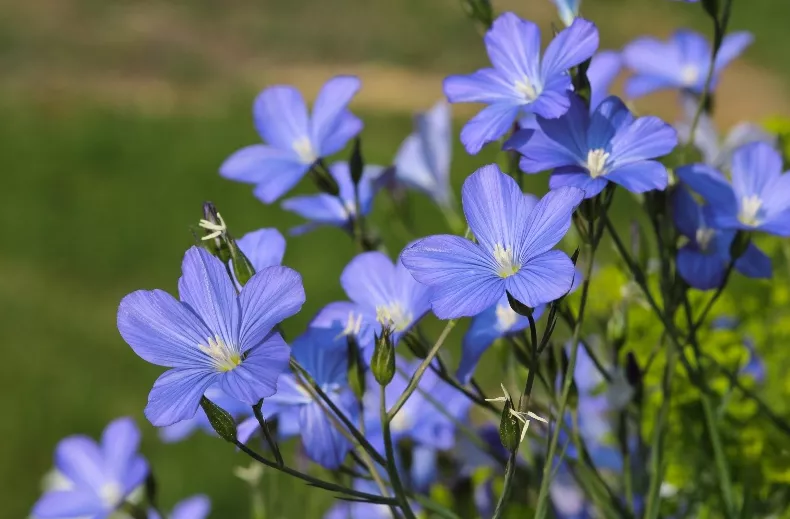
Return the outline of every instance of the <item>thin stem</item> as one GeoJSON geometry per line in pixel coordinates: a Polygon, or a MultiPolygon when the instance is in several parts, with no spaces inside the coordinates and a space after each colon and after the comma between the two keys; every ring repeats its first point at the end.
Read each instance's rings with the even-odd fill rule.
{"type": "Polygon", "coordinates": [[[312,476],[286,466],[279,467],[276,463],[265,458],[236,439],[234,443],[236,447],[254,460],[266,466],[277,470],[302,480],[313,486],[334,492],[353,497],[375,504],[392,505],[398,505],[397,501],[391,498],[359,491],[329,482],[312,476]]]}
{"type": "Polygon", "coordinates": [[[261,411],[263,400],[262,398],[258,403],[252,407],[255,416],[259,424],[260,428],[269,447],[273,453],[277,464],[282,467],[285,463],[277,443],[269,430],[265,419],[261,411]]]}
{"type": "Polygon", "coordinates": [[[399,503],[401,509],[408,519],[417,519],[412,511],[397,469],[390,427],[390,420],[386,409],[385,386],[380,386],[380,411],[386,459],[387,463],[386,468],[389,475],[395,496],[399,503]]]}
{"type": "Polygon", "coordinates": [[[456,320],[448,320],[444,329],[428,354],[418,367],[408,384],[405,391],[401,394],[395,404],[388,413],[388,420],[391,421],[406,402],[418,385],[424,373],[438,353],[444,342],[456,323],[456,320]]]}

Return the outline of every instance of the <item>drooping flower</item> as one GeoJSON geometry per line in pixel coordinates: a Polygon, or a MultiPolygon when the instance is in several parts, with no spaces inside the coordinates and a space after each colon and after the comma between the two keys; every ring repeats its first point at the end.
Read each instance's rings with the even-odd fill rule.
{"type": "Polygon", "coordinates": [[[403,264],[403,252],[395,264],[382,252],[366,252],[356,256],[346,267],[341,275],[341,284],[351,302],[335,302],[328,305],[321,311],[310,324],[311,327],[329,327],[340,326],[344,334],[356,336],[362,348],[367,349],[366,354],[371,356],[375,333],[381,333],[383,327],[390,327],[393,332],[393,340],[396,342],[431,309],[431,289],[415,280],[403,264]]]}
{"type": "MultiPolygon", "coordinates": [[[[465,422],[471,402],[464,394],[442,380],[430,367],[424,373],[416,389],[392,420],[390,425],[393,443],[408,439],[416,444],[440,450],[449,450],[454,446],[457,426],[455,422],[465,422]]],[[[373,445],[383,452],[383,440],[381,436],[380,401],[381,387],[370,374],[364,399],[364,407],[367,435],[373,445]]],[[[422,360],[405,361],[401,358],[396,358],[396,372],[392,381],[384,390],[386,407],[389,411],[406,388],[410,379],[417,369],[422,360]]]]}
{"type": "Polygon", "coordinates": [[[461,140],[469,154],[476,154],[484,145],[505,135],[521,113],[533,112],[547,118],[556,118],[566,112],[569,106],[568,95],[572,89],[571,78],[567,70],[590,58],[597,49],[599,39],[596,25],[578,17],[570,26],[559,33],[548,46],[542,60],[540,54],[540,30],[536,24],[521,19],[512,13],[504,13],[497,18],[485,37],[486,48],[493,67],[478,70],[474,74],[450,76],[444,80],[444,92],[450,103],[483,103],[489,105],[465,125],[461,133],[461,140]]]}
{"type": "Polygon", "coordinates": [[[523,194],[514,180],[501,172],[495,164],[481,168],[467,178],[462,189],[462,199],[465,216],[477,243],[458,236],[438,235],[424,238],[407,247],[402,254],[403,263],[416,280],[434,288],[432,303],[434,314],[443,319],[476,315],[495,304],[508,291],[523,304],[533,308],[561,297],[570,290],[575,270],[570,258],[563,252],[552,249],[568,231],[573,211],[583,198],[582,190],[570,187],[553,190],[537,202],[534,196],[523,194]]]}
{"type": "Polygon", "coordinates": [[[223,177],[255,185],[254,195],[265,203],[272,203],[296,185],[317,160],[339,152],[347,142],[361,131],[363,123],[346,108],[361,85],[359,79],[352,76],[338,76],[331,79],[324,85],[319,93],[310,116],[300,92],[295,87],[279,85],[264,89],[255,100],[253,114],[256,129],[265,143],[246,147],[232,154],[221,166],[220,173],[223,177]]]}
{"type": "MultiPolygon", "coordinates": [[[[722,142],[713,120],[707,113],[703,112],[700,116],[694,135],[694,144],[701,153],[703,162],[717,169],[729,168],[733,151],[741,146],[754,142],[765,142],[776,147],[777,137],[769,133],[757,125],[747,122],[743,122],[733,126],[722,142]]],[[[681,98],[683,109],[684,119],[675,124],[680,142],[685,143],[689,142],[692,124],[698,108],[698,101],[694,96],[685,95],[681,98]]]]}
{"type": "Polygon", "coordinates": [[[400,183],[423,192],[429,196],[440,206],[448,206],[453,201],[450,189],[450,167],[452,144],[451,111],[449,105],[441,100],[426,112],[418,114],[415,119],[415,131],[407,137],[401,145],[395,157],[395,179],[400,183]]]}
{"type": "Polygon", "coordinates": [[[675,170],[678,177],[707,202],[705,208],[705,220],[712,227],[722,229],[732,229],[748,231],[760,231],[784,237],[790,236],[790,174],[782,172],[783,163],[781,154],[768,144],[763,142],[755,142],[741,147],[733,152],[731,163],[731,183],[722,172],[704,164],[695,164],[682,167],[675,170]]]}
{"type": "Polygon", "coordinates": [[[55,455],[55,467],[64,480],[62,488],[50,490],[43,495],[34,506],[32,515],[38,519],[73,518],[77,517],[98,518],[107,517],[121,505],[130,493],[143,483],[149,471],[148,463],[137,452],[141,434],[131,418],[121,418],[110,423],[104,431],[100,443],[86,436],[78,435],[67,437],[58,444],[55,455]]]}
{"type": "MultiPolygon", "coordinates": [[[[290,372],[280,376],[277,393],[264,401],[262,410],[266,418],[277,416],[280,436],[284,438],[294,435],[300,435],[306,453],[312,460],[328,469],[335,469],[341,465],[352,445],[336,427],[325,412],[323,402],[315,399],[305,386],[306,382],[299,374],[290,372]]],[[[293,340],[292,355],[344,414],[352,420],[356,419],[358,408],[356,400],[347,383],[348,350],[347,341],[338,328],[308,328],[307,332],[293,340]]],[[[240,440],[245,441],[258,429],[258,422],[253,416],[238,428],[240,440]]]]}
{"type": "MultiPolygon", "coordinates": [[[[708,290],[720,287],[731,259],[730,248],[736,234],[736,230],[722,230],[711,227],[705,216],[703,209],[685,188],[681,186],[674,193],[672,199],[674,222],[680,233],[690,240],[678,251],[677,262],[678,273],[690,286],[702,290],[708,290]]],[[[770,278],[772,274],[771,260],[751,242],[741,257],[736,260],[735,268],[745,276],[759,278],[770,278]]]]}
{"type": "MultiPolygon", "coordinates": [[[[511,335],[517,335],[529,328],[529,319],[516,313],[510,306],[507,296],[505,295],[496,303],[473,318],[472,322],[463,339],[462,346],[462,354],[456,376],[463,383],[468,383],[482,355],[491,345],[497,339],[511,335]]],[[[533,319],[538,320],[545,309],[545,305],[541,305],[533,310],[533,319]]]]}
{"type": "Polygon", "coordinates": [[[584,190],[586,199],[599,194],[609,182],[614,182],[635,193],[666,188],[668,180],[667,168],[655,159],[671,152],[677,144],[676,130],[655,116],[634,117],[620,99],[614,96],[608,97],[590,114],[585,104],[578,96],[572,95],[570,108],[566,114],[556,119],[538,118],[538,128],[521,130],[506,144],[506,148],[517,149],[523,156],[520,161],[520,168],[527,173],[537,173],[553,169],[549,184],[552,189],[570,185],[584,190]]]}
{"type": "MultiPolygon", "coordinates": [[[[161,440],[167,443],[177,442],[187,438],[197,430],[201,430],[206,433],[212,435],[217,435],[202,407],[198,409],[194,417],[163,427],[159,429],[159,436],[161,440]]],[[[229,413],[235,420],[251,413],[251,407],[229,396],[221,390],[220,386],[212,386],[204,392],[204,396],[229,413]]]]}
{"type": "Polygon", "coordinates": [[[147,291],[141,290],[128,295],[122,300],[118,312],[118,328],[124,339],[140,357],[151,363],[169,368],[154,384],[145,411],[147,417],[155,426],[164,426],[193,417],[206,390],[216,383],[229,396],[250,406],[275,393],[278,376],[288,367],[289,349],[279,334],[271,331],[276,325],[299,310],[306,298],[299,273],[285,267],[275,266],[262,269],[251,278],[238,295],[223,263],[203,249],[193,247],[185,254],[179,286],[180,301],[161,290],[147,291]]]}
{"type": "Polygon", "coordinates": [[[573,22],[579,15],[581,0],[551,0],[556,7],[560,18],[565,25],[567,27],[571,26],[573,22]]]}
{"type": "MultiPolygon", "coordinates": [[[[665,42],[652,37],[642,37],[628,44],[623,51],[624,62],[635,74],[626,81],[625,90],[628,97],[635,98],[663,89],[683,89],[700,95],[704,90],[711,61],[712,50],[707,40],[700,34],[687,30],[678,30],[665,42]]],[[[716,57],[711,85],[712,90],[717,84],[722,70],[751,44],[753,37],[749,32],[734,32],[726,35],[716,57]]]]}
{"type": "Polygon", "coordinates": [[[352,180],[348,163],[344,162],[336,162],[329,167],[329,172],[339,186],[339,196],[334,196],[324,193],[294,197],[283,201],[281,205],[283,209],[294,212],[311,222],[291,229],[291,234],[302,234],[322,225],[328,225],[342,228],[351,232],[353,228],[353,223],[358,214],[366,215],[370,212],[375,194],[374,182],[385,168],[380,166],[370,165],[365,166],[362,177],[358,186],[359,208],[357,208],[355,188],[352,180]]]}
{"type": "Polygon", "coordinates": [[[203,495],[196,495],[181,501],[175,505],[170,514],[163,518],[154,510],[150,510],[148,519],[206,519],[210,513],[211,507],[211,503],[208,497],[203,495]]]}

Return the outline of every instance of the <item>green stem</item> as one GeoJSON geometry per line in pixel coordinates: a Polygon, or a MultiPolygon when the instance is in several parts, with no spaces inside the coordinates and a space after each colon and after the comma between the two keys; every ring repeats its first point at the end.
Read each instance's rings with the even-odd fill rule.
{"type": "Polygon", "coordinates": [[[390,427],[390,420],[387,411],[385,399],[385,386],[380,386],[380,411],[386,459],[387,462],[386,467],[395,496],[400,505],[401,509],[408,519],[416,519],[416,517],[411,509],[406,493],[402,484],[396,464],[394,451],[390,427]]]}
{"type": "Polygon", "coordinates": [[[256,418],[266,441],[273,453],[276,461],[279,466],[284,466],[285,463],[276,441],[269,430],[265,419],[262,414],[261,408],[263,403],[263,398],[253,408],[254,415],[256,418]]]}

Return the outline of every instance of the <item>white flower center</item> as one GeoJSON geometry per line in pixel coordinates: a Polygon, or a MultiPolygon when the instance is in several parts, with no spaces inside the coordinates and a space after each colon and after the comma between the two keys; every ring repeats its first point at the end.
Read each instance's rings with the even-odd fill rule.
{"type": "Polygon", "coordinates": [[[386,327],[388,326],[397,332],[405,330],[412,323],[413,316],[400,302],[396,301],[386,305],[381,305],[376,307],[376,317],[379,323],[386,327]]]}
{"type": "Polygon", "coordinates": [[[715,234],[715,230],[706,227],[702,227],[697,229],[695,238],[697,245],[701,251],[706,252],[715,234]]]}
{"type": "Polygon", "coordinates": [[[395,432],[400,432],[405,431],[411,428],[413,422],[412,418],[409,414],[405,408],[401,408],[397,414],[393,418],[390,423],[391,430],[395,432]]]}
{"type": "Polygon", "coordinates": [[[106,508],[113,509],[119,505],[124,496],[122,487],[117,482],[109,482],[100,487],[98,494],[106,508]]]}
{"type": "Polygon", "coordinates": [[[699,80],[699,68],[692,64],[688,64],[682,67],[681,74],[681,80],[685,85],[689,86],[693,86],[697,84],[699,80]]]}
{"type": "Polygon", "coordinates": [[[538,97],[539,93],[533,84],[528,78],[524,78],[524,79],[516,81],[514,85],[516,92],[523,96],[524,99],[529,102],[534,101],[538,97]]]}
{"type": "Polygon", "coordinates": [[[361,330],[362,318],[362,314],[356,314],[353,312],[349,312],[347,320],[345,327],[342,331],[337,338],[344,336],[358,336],[361,330]]]}
{"type": "Polygon", "coordinates": [[[586,166],[592,178],[598,178],[606,173],[606,162],[610,155],[610,154],[599,148],[600,149],[589,150],[588,153],[586,166]]]}
{"type": "Polygon", "coordinates": [[[307,136],[305,136],[295,141],[292,146],[294,151],[296,152],[300,159],[305,164],[313,164],[318,158],[316,153],[313,149],[312,144],[307,136]]]}
{"type": "Polygon", "coordinates": [[[514,311],[512,309],[508,303],[501,303],[496,306],[497,329],[501,332],[505,332],[511,329],[516,323],[518,321],[519,315],[514,311]]]}
{"type": "Polygon", "coordinates": [[[521,264],[516,261],[513,250],[505,248],[504,245],[496,244],[493,251],[494,258],[498,264],[497,273],[500,277],[505,278],[509,277],[517,273],[521,269],[521,264]]]}
{"type": "Polygon", "coordinates": [[[745,225],[754,227],[760,224],[760,213],[763,202],[758,195],[754,194],[742,198],[741,203],[740,211],[738,215],[738,220],[745,225]]]}
{"type": "Polygon", "coordinates": [[[343,202],[343,207],[345,211],[348,218],[354,217],[356,214],[356,205],[354,200],[347,200],[343,202]]]}
{"type": "Polygon", "coordinates": [[[218,336],[207,338],[208,347],[199,343],[198,348],[210,357],[218,370],[224,372],[230,371],[237,367],[241,362],[241,355],[233,345],[228,345],[218,336]]]}

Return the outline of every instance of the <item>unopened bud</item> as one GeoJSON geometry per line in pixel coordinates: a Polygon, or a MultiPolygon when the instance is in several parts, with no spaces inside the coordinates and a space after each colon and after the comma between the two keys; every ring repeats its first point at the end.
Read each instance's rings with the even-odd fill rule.
{"type": "Polygon", "coordinates": [[[521,436],[521,425],[517,418],[511,412],[513,409],[512,403],[509,399],[505,401],[501,417],[499,433],[502,445],[509,451],[513,451],[517,449],[519,445],[521,436]]]}
{"type": "Polygon", "coordinates": [[[232,262],[232,266],[236,279],[241,286],[244,286],[249,279],[255,274],[255,270],[251,263],[238,246],[235,240],[228,235],[226,239],[232,262]]]}
{"type": "Polygon", "coordinates": [[[394,347],[392,341],[391,332],[389,328],[385,327],[382,332],[381,336],[376,336],[375,347],[370,367],[373,374],[378,383],[382,386],[386,386],[392,381],[395,371],[395,360],[394,347]]]}
{"type": "Polygon", "coordinates": [[[237,439],[237,431],[235,422],[229,413],[205,397],[201,397],[200,403],[212,427],[220,437],[231,443],[235,443],[237,439]]]}

